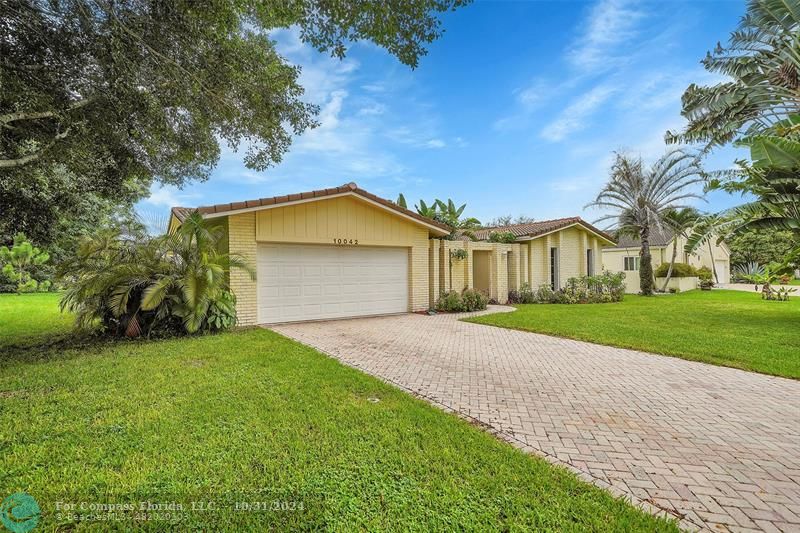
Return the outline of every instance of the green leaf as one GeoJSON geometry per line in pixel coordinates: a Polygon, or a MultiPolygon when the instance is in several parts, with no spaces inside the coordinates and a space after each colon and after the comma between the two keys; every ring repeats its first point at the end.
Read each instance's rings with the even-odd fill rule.
{"type": "Polygon", "coordinates": [[[753,166],[757,168],[765,168],[772,167],[782,169],[795,169],[800,167],[800,142],[783,137],[762,135],[745,138],[738,145],[746,146],[750,148],[753,166]]]}

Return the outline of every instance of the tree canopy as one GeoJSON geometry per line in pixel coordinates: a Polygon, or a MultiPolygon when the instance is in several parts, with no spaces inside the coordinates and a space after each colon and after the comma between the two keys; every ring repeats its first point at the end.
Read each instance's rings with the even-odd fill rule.
{"type": "MultiPolygon", "coordinates": [[[[341,59],[350,43],[364,39],[383,47],[409,67],[416,67],[426,45],[441,35],[439,14],[465,4],[467,0],[416,0],[405,2],[354,0],[319,2],[308,0],[281,0],[222,2],[152,2],[144,0],[9,0],[0,6],[0,174],[4,207],[24,200],[36,179],[51,180],[56,167],[67,173],[83,193],[129,204],[146,194],[152,182],[181,186],[190,180],[207,178],[220,156],[220,142],[243,151],[246,166],[262,170],[281,161],[294,136],[316,125],[317,106],[303,100],[303,88],[298,84],[299,69],[280,56],[268,32],[278,28],[297,27],[302,41],[341,59]]],[[[0,218],[14,232],[17,226],[4,209],[0,218]]]]}

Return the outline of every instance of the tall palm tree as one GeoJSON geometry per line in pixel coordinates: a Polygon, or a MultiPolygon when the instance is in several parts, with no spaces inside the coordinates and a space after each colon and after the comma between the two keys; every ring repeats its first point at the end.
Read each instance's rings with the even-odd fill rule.
{"type": "Polygon", "coordinates": [[[671,259],[664,284],[660,290],[665,292],[669,283],[677,257],[678,240],[683,237],[684,238],[688,237],[688,232],[694,225],[700,214],[697,209],[690,207],[679,209],[673,209],[666,212],[664,218],[665,225],[673,232],[673,239],[672,241],[673,247],[671,259]]]}
{"type": "Polygon", "coordinates": [[[699,194],[691,190],[691,186],[703,180],[698,156],[682,149],[672,149],[649,167],[645,167],[641,159],[617,153],[610,173],[610,180],[593,201],[586,206],[610,210],[609,214],[599,218],[597,222],[612,220],[616,222],[612,226],[637,232],[641,244],[640,255],[640,287],[642,295],[653,295],[654,282],[650,244],[650,235],[653,228],[663,228],[666,211],[685,207],[683,201],[693,198],[702,198],[699,194]]]}

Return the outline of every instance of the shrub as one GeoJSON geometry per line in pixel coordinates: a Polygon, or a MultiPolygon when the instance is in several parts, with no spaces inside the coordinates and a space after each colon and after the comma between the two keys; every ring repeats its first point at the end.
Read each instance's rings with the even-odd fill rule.
{"type": "Polygon", "coordinates": [[[497,232],[493,231],[489,233],[488,242],[503,243],[514,243],[517,238],[515,234],[510,231],[501,231],[497,232]]]}
{"type": "Polygon", "coordinates": [[[480,292],[473,289],[466,289],[460,293],[456,291],[447,291],[442,293],[436,303],[436,310],[447,312],[468,312],[486,309],[488,302],[488,298],[480,292]]]}
{"type": "MultiPolygon", "coordinates": [[[[698,276],[698,271],[691,265],[684,263],[678,263],[676,262],[673,267],[671,276],[676,278],[687,277],[693,277],[698,276]]],[[[670,263],[662,263],[655,271],[655,277],[660,278],[666,278],[670,263]]]]}
{"type": "Polygon", "coordinates": [[[558,303],[562,304],[583,303],[601,303],[621,301],[624,295],[624,272],[614,273],[605,271],[599,275],[595,276],[574,277],[567,280],[564,288],[557,291],[553,290],[550,285],[545,284],[540,286],[535,292],[525,283],[519,291],[509,291],[509,303],[558,303]]]}
{"type": "Polygon", "coordinates": [[[536,303],[536,295],[528,283],[523,283],[520,291],[514,290],[509,291],[508,302],[512,304],[529,304],[536,303]]]}
{"type": "Polygon", "coordinates": [[[461,294],[463,305],[463,311],[474,311],[486,309],[488,304],[488,298],[482,293],[473,289],[466,289],[461,294]]]}
{"type": "Polygon", "coordinates": [[[252,268],[239,257],[219,252],[219,245],[224,236],[223,227],[207,225],[197,212],[188,217],[174,234],[156,237],[141,236],[123,237],[117,230],[107,230],[82,243],[75,257],[61,266],[60,274],[69,284],[60,306],[75,313],[77,325],[85,329],[100,326],[101,330],[116,335],[136,337],[141,335],[191,333],[224,329],[235,324],[235,301],[228,285],[230,268],[242,268],[254,276],[252,268]]]}
{"type": "Polygon", "coordinates": [[[698,277],[702,280],[712,280],[713,276],[712,270],[708,266],[703,266],[696,270],[698,277]]]}

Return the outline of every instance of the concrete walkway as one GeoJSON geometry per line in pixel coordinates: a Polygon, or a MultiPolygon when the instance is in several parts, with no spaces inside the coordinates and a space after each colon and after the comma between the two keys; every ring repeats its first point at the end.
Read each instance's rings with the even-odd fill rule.
{"type": "Polygon", "coordinates": [[[489,425],[497,435],[522,448],[569,467],[583,479],[623,496],[653,512],[665,511],[681,519],[682,527],[726,530],[800,531],[800,382],[684,360],[536,334],[461,322],[458,315],[410,315],[282,325],[271,328],[461,415],[489,425]]]}

